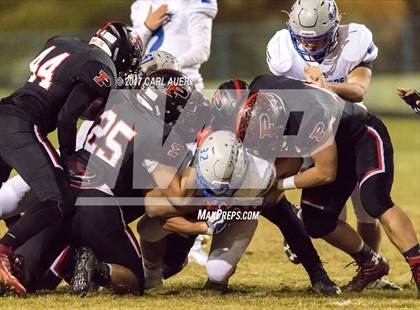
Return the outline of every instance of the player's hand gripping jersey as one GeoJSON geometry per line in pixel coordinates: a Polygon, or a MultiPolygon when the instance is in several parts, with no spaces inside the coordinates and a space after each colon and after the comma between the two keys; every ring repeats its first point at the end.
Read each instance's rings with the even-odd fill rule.
{"type": "Polygon", "coordinates": [[[280,30],[275,34],[269,42],[267,48],[267,62],[271,72],[275,75],[283,75],[302,80],[306,79],[304,72],[305,66],[319,66],[324,74],[326,81],[340,83],[347,82],[348,74],[358,66],[369,66],[370,63],[375,60],[378,54],[378,49],[373,42],[371,31],[364,25],[353,23],[346,25],[340,25],[338,30],[337,45],[325,58],[321,63],[304,60],[296,50],[292,41],[290,33],[287,29],[280,30]]]}

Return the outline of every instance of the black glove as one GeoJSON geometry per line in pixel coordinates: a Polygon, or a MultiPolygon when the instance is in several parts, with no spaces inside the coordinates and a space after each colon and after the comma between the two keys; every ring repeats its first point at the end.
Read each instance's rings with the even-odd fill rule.
{"type": "Polygon", "coordinates": [[[403,98],[406,103],[418,114],[420,114],[420,106],[416,105],[417,101],[420,101],[420,96],[419,92],[415,91],[410,95],[408,96],[403,98]]]}

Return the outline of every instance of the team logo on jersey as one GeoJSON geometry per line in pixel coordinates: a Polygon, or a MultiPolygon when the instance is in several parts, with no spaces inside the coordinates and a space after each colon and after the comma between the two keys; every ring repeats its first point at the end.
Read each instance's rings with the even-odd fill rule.
{"type": "Polygon", "coordinates": [[[111,79],[107,73],[105,71],[101,70],[100,71],[97,77],[96,75],[93,80],[101,87],[105,86],[106,87],[110,87],[111,85],[111,79]]]}
{"type": "Polygon", "coordinates": [[[309,138],[316,141],[316,142],[320,142],[321,138],[324,136],[325,132],[325,124],[322,122],[318,122],[315,126],[315,127],[312,132],[309,136],[309,138]]]}

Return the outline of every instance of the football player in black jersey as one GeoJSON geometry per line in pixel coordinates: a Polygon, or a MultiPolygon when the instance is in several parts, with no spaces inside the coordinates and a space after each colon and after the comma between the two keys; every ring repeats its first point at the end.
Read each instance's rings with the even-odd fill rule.
{"type": "MultiPolygon", "coordinates": [[[[70,172],[70,181],[71,193],[81,199],[93,201],[87,204],[80,200],[74,215],[49,228],[17,249],[16,253],[23,256],[26,267],[25,273],[18,278],[31,291],[42,288],[44,284],[41,280],[45,272],[63,248],[69,243],[75,248],[81,247],[77,251],[74,274],[71,282],[73,292],[82,296],[86,295],[93,283],[112,289],[118,288],[119,293],[143,293],[144,287],[142,263],[134,238],[130,237],[130,228],[126,225],[143,214],[144,208],[137,206],[120,207],[129,198],[138,199],[144,196],[143,188],[145,179],[161,184],[169,178],[183,162],[189,151],[183,144],[183,138],[173,132],[171,128],[187,104],[194,105],[189,99],[194,90],[192,83],[184,74],[174,70],[159,70],[149,76],[149,80],[159,80],[159,84],[145,85],[141,91],[119,90],[111,93],[104,111],[97,117],[86,138],[83,148],[75,153],[75,163],[70,172]],[[143,167],[146,159],[156,161],[156,166],[151,174],[154,180],[149,177],[143,167]],[[170,82],[183,79],[183,84],[170,82]]],[[[171,183],[167,189],[172,194],[180,193],[171,183]]],[[[59,267],[54,265],[54,270],[58,271],[59,267]]]]}
{"type": "Polygon", "coordinates": [[[72,203],[66,202],[66,179],[65,170],[72,165],[72,158],[75,148],[76,126],[77,119],[87,110],[91,111],[92,103],[105,102],[111,89],[114,85],[117,72],[124,72],[137,68],[143,49],[140,39],[132,29],[121,23],[112,22],[107,24],[97,31],[88,44],[76,38],[54,37],[48,40],[40,54],[30,64],[31,75],[24,86],[2,101],[0,105],[0,183],[6,181],[13,168],[19,173],[41,200],[41,204],[35,208],[27,211],[23,217],[12,227],[0,241],[0,282],[13,289],[19,294],[25,294],[25,289],[11,273],[9,259],[15,249],[48,225],[57,221],[64,215],[72,212],[72,203]],[[45,135],[58,128],[58,138],[60,146],[61,160],[45,135]]]}
{"type": "Polygon", "coordinates": [[[337,219],[342,208],[357,183],[360,188],[362,204],[369,214],[380,221],[389,238],[406,259],[412,271],[418,289],[420,292],[420,248],[412,223],[405,213],[391,200],[390,193],[393,180],[393,152],[392,143],[386,128],[382,121],[359,106],[346,102],[329,92],[286,77],[260,76],[255,79],[251,85],[251,94],[238,117],[237,134],[249,147],[268,157],[310,157],[314,164],[305,171],[287,178],[278,180],[277,188],[283,190],[302,188],[301,205],[305,229],[311,237],[324,239],[353,257],[359,267],[357,275],[343,289],[347,291],[362,291],[368,284],[389,273],[389,264],[365,244],[358,233],[347,224],[337,219]]]}

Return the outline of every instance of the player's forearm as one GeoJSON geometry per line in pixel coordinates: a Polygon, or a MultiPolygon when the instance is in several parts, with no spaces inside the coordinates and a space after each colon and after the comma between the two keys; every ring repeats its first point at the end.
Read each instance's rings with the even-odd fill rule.
{"type": "Polygon", "coordinates": [[[327,85],[328,89],[329,89],[338,95],[345,100],[352,102],[361,102],[363,101],[366,94],[367,90],[365,87],[360,84],[356,83],[336,83],[328,82],[327,85]]]}
{"type": "Polygon", "coordinates": [[[60,144],[60,151],[61,157],[65,160],[68,156],[72,155],[75,151],[77,127],[77,123],[75,122],[71,122],[67,123],[59,123],[57,132],[59,144],[60,144]]]}
{"type": "Polygon", "coordinates": [[[313,167],[299,174],[283,179],[279,179],[277,183],[277,189],[280,190],[297,189],[301,189],[315,187],[327,184],[333,182],[335,179],[335,173],[333,169],[321,169],[318,167],[313,167]]]}
{"type": "MultiPolygon", "coordinates": [[[[162,191],[163,190],[155,189],[146,194],[145,201],[145,206],[146,214],[150,217],[167,217],[180,216],[185,215],[192,212],[199,207],[184,206],[177,206],[171,201],[165,195],[162,191]]],[[[184,202],[184,198],[178,198],[172,197],[175,201],[173,202],[180,204],[184,202]]]]}
{"type": "Polygon", "coordinates": [[[73,154],[75,151],[77,127],[77,120],[88,107],[91,101],[89,90],[86,85],[79,83],[73,89],[64,105],[58,115],[57,125],[58,139],[60,147],[61,156],[64,158],[69,155],[73,154]]]}
{"type": "Polygon", "coordinates": [[[192,222],[188,220],[183,217],[172,217],[164,220],[163,224],[162,222],[162,227],[167,230],[178,233],[191,235],[196,234],[207,234],[208,230],[208,226],[207,226],[206,222],[192,222]]]}
{"type": "Polygon", "coordinates": [[[314,187],[330,183],[334,181],[336,176],[336,170],[332,168],[321,168],[315,166],[295,176],[295,183],[298,188],[303,188],[314,187]]]}

